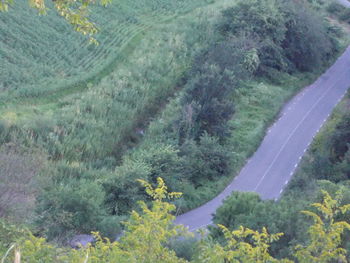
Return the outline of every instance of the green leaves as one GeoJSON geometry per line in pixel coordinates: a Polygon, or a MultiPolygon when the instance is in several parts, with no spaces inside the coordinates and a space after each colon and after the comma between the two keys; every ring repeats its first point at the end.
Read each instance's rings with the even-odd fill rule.
{"type": "MultiPolygon", "coordinates": [[[[142,212],[132,211],[130,218],[125,224],[126,229],[120,241],[112,242],[106,238],[102,238],[99,233],[93,232],[96,243],[77,250],[59,249],[48,243],[43,238],[39,238],[32,235],[22,235],[23,239],[17,236],[21,231],[15,231],[10,227],[0,228],[1,234],[10,237],[9,244],[14,242],[12,246],[8,245],[8,250],[2,250],[4,262],[12,262],[14,256],[21,257],[28,263],[44,262],[95,263],[115,262],[174,263],[184,263],[189,261],[179,258],[167,244],[172,239],[190,235],[182,226],[174,226],[172,221],[176,218],[171,214],[175,209],[174,205],[164,201],[164,198],[178,197],[182,194],[168,192],[163,180],[158,178],[156,188],[146,181],[140,180],[149,195],[155,200],[149,205],[142,201],[138,202],[142,212]],[[8,235],[7,231],[15,233],[15,236],[8,235]]],[[[199,243],[192,262],[197,263],[209,262],[222,263],[270,263],[279,262],[289,263],[294,262],[287,259],[277,259],[270,255],[270,247],[272,243],[276,242],[282,237],[283,233],[270,234],[264,226],[260,232],[242,226],[232,231],[219,223],[219,228],[223,233],[225,239],[224,246],[203,236],[199,243]]],[[[315,222],[309,229],[310,241],[307,246],[297,245],[295,255],[299,263],[313,263],[346,262],[346,250],[340,247],[342,241],[341,235],[346,229],[350,230],[350,223],[343,221],[335,221],[336,214],[350,211],[350,205],[340,205],[342,195],[338,192],[334,200],[325,190],[323,194],[324,198],[322,203],[312,204],[319,212],[306,211],[302,212],[313,217],[315,222]]],[[[5,241],[1,238],[0,245],[5,241]]]]}
{"type": "Polygon", "coordinates": [[[249,60],[254,64],[248,63],[254,69],[258,61],[260,69],[256,72],[261,76],[274,78],[275,71],[282,71],[291,72],[296,70],[305,71],[310,71],[320,67],[330,59],[328,58],[338,51],[338,44],[334,35],[320,16],[306,4],[299,1],[253,0],[240,1],[234,7],[226,9],[223,13],[223,18],[218,27],[224,35],[231,35],[236,36],[241,35],[247,38],[254,39],[256,43],[254,47],[257,49],[258,59],[249,60]]]}
{"type": "Polygon", "coordinates": [[[269,253],[270,244],[278,240],[284,234],[280,233],[274,234],[269,234],[266,228],[263,228],[261,232],[246,228],[242,226],[238,229],[233,231],[228,230],[224,225],[218,225],[220,229],[223,233],[225,238],[225,245],[223,246],[217,244],[213,245],[209,244],[205,241],[201,241],[199,247],[200,252],[197,256],[196,262],[215,262],[236,263],[240,262],[244,263],[255,262],[259,263],[276,262],[292,262],[288,260],[278,260],[272,257],[269,253]]]}
{"type": "MultiPolygon", "coordinates": [[[[72,25],[76,31],[89,36],[90,43],[99,44],[94,37],[93,39],[93,35],[97,33],[98,29],[96,25],[88,19],[89,11],[89,6],[94,5],[98,3],[104,6],[108,5],[112,0],[77,0],[79,1],[71,0],[54,0],[54,6],[58,13],[60,15],[66,19],[68,23],[72,25]]],[[[46,0],[29,0],[29,6],[38,10],[39,14],[44,15],[47,13],[48,9],[46,6],[46,0]]],[[[0,2],[0,11],[8,11],[9,6],[15,2],[12,0],[4,0],[0,2]]]]}
{"type": "Polygon", "coordinates": [[[174,198],[178,198],[181,197],[182,193],[176,192],[170,192],[170,193],[166,190],[168,189],[165,183],[161,177],[159,177],[158,176],[157,181],[158,184],[156,188],[153,188],[151,184],[143,180],[138,180],[139,183],[141,183],[141,185],[145,187],[145,190],[147,194],[157,201],[161,201],[166,198],[170,198],[170,199],[174,198]]]}
{"type": "Polygon", "coordinates": [[[302,211],[303,214],[310,216],[314,220],[314,224],[309,229],[310,242],[306,246],[298,245],[294,248],[296,249],[295,256],[300,263],[304,263],[316,262],[320,263],[335,262],[346,262],[346,257],[347,251],[341,247],[342,241],[342,236],[345,230],[350,230],[350,226],[349,222],[343,221],[337,222],[335,217],[339,214],[344,214],[350,210],[350,206],[348,205],[341,206],[342,196],[342,192],[337,192],[334,200],[327,191],[322,191],[323,195],[323,203],[315,203],[311,205],[316,208],[317,212],[307,211],[302,211]]]}
{"type": "Polygon", "coordinates": [[[0,11],[8,11],[9,6],[12,4],[13,4],[13,0],[4,0],[0,1],[0,11]]]}

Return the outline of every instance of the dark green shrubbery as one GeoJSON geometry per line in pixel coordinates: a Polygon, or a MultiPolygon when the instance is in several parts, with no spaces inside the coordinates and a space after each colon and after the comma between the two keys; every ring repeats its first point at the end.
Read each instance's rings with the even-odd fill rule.
{"type": "MultiPolygon", "coordinates": [[[[214,223],[224,224],[231,229],[235,229],[241,225],[254,229],[259,229],[263,226],[267,227],[271,233],[284,232],[284,236],[277,242],[271,246],[272,254],[279,257],[291,256],[294,252],[292,248],[293,244],[306,241],[306,227],[308,223],[298,211],[306,209],[306,204],[310,202],[317,202],[321,199],[320,188],[334,195],[340,189],[343,194],[343,200],[344,204],[349,202],[350,198],[350,143],[350,114],[348,111],[348,104],[344,103],[341,108],[336,110],[330,121],[316,139],[299,171],[294,176],[281,199],[276,202],[271,200],[265,201],[261,200],[257,194],[253,193],[235,193],[225,200],[223,205],[218,209],[214,218],[214,223]]],[[[211,235],[215,238],[222,241],[222,234],[215,228],[211,228],[211,235]]],[[[348,231],[345,235],[343,246],[347,250],[350,246],[348,231]]],[[[347,215],[337,215],[341,220],[349,216],[347,215]]]]}
{"type": "MultiPolygon", "coordinates": [[[[288,4],[277,0],[249,0],[240,2],[223,13],[223,21],[219,24],[220,32],[215,33],[207,47],[198,54],[191,67],[181,80],[182,89],[170,113],[171,117],[161,118],[155,123],[157,131],[150,135],[149,130],[139,135],[131,145],[144,138],[144,142],[139,148],[129,149],[128,138],[132,141],[135,136],[129,131],[134,131],[140,117],[148,119],[150,112],[142,112],[148,104],[155,104],[156,100],[144,102],[142,95],[151,92],[158,93],[160,89],[151,89],[152,86],[146,76],[150,77],[155,81],[160,79],[162,71],[141,72],[142,66],[133,76],[139,79],[139,85],[125,86],[120,90],[102,86],[96,93],[68,108],[61,118],[50,127],[36,123],[32,128],[40,134],[44,131],[49,132],[49,136],[39,136],[38,142],[45,140],[51,157],[56,163],[45,179],[38,201],[39,225],[45,226],[40,230],[52,238],[69,233],[88,232],[92,230],[99,230],[114,235],[111,225],[116,223],[132,209],[136,208],[136,200],[149,200],[134,180],[143,179],[155,184],[158,176],[163,177],[171,191],[179,191],[184,193],[184,197],[177,201],[182,212],[209,199],[222,187],[223,181],[217,180],[231,175],[234,165],[238,165],[236,149],[230,141],[230,135],[235,132],[231,121],[235,112],[235,96],[237,92],[244,93],[248,85],[241,85],[255,76],[266,78],[281,79],[281,73],[315,69],[323,65],[336,49],[336,42],[331,38],[335,31],[329,30],[323,20],[306,7],[299,3],[288,4]],[[125,98],[140,97],[140,103],[135,104],[125,98]],[[324,50],[316,55],[314,47],[324,50]],[[307,41],[321,41],[312,46],[307,41]],[[129,116],[131,111],[135,112],[135,116],[129,116]]],[[[262,97],[246,99],[253,108],[262,97]]],[[[158,63],[149,64],[153,67],[162,65],[160,57],[158,63]]],[[[161,83],[165,86],[169,84],[164,76],[161,83]]],[[[262,92],[269,87],[261,86],[262,92]]],[[[130,78],[126,72],[123,77],[130,78]]]]}
{"type": "Polygon", "coordinates": [[[342,21],[349,23],[350,23],[350,11],[348,8],[344,8],[344,6],[335,1],[333,2],[332,2],[328,5],[326,10],[331,14],[337,17],[342,21]]]}
{"type": "MultiPolygon", "coordinates": [[[[283,200],[277,204],[273,200],[267,201],[263,201],[256,193],[242,193],[236,192],[225,200],[223,205],[217,210],[214,219],[214,224],[221,224],[229,227],[229,229],[236,229],[243,225],[248,228],[258,230],[266,226],[270,233],[278,233],[283,229],[285,235],[271,247],[272,254],[282,257],[286,257],[288,254],[288,248],[289,244],[292,240],[297,238],[301,239],[303,238],[307,228],[307,223],[302,215],[297,212],[304,208],[304,202],[299,202],[290,204],[291,200],[283,200]]],[[[211,235],[216,239],[221,241],[224,239],[220,229],[212,227],[211,230],[211,235]]]]}
{"type": "Polygon", "coordinates": [[[332,2],[327,6],[326,10],[330,13],[334,15],[339,15],[342,11],[343,13],[344,7],[345,6],[343,6],[339,3],[335,1],[333,2],[332,2]]]}
{"type": "Polygon", "coordinates": [[[332,55],[337,51],[337,46],[332,41],[333,36],[328,33],[327,28],[321,17],[304,6],[293,4],[283,5],[287,8],[286,13],[287,20],[286,25],[287,30],[282,45],[286,58],[300,71],[311,71],[327,62],[332,55]]]}
{"type": "Polygon", "coordinates": [[[258,75],[271,77],[275,76],[274,71],[286,71],[291,72],[296,70],[303,71],[311,71],[319,68],[326,63],[333,54],[338,51],[338,45],[332,31],[328,30],[328,26],[321,16],[317,14],[306,5],[296,1],[258,0],[243,1],[223,12],[224,19],[218,28],[226,35],[247,35],[255,40],[260,62],[258,75]]]}
{"type": "Polygon", "coordinates": [[[350,151],[350,146],[349,148],[350,140],[350,112],[346,114],[345,114],[341,121],[338,124],[335,128],[335,130],[330,139],[330,143],[331,147],[329,150],[330,150],[332,160],[336,162],[336,161],[340,161],[344,159],[346,154],[350,151]]]}
{"type": "Polygon", "coordinates": [[[180,153],[183,159],[184,168],[183,173],[186,179],[190,180],[192,184],[196,187],[200,186],[204,184],[209,180],[214,180],[220,176],[226,176],[230,174],[232,167],[230,163],[232,159],[232,156],[228,150],[224,146],[220,145],[219,141],[216,137],[211,137],[207,134],[204,134],[200,139],[198,143],[192,140],[187,140],[181,147],[181,151],[180,153]]]}

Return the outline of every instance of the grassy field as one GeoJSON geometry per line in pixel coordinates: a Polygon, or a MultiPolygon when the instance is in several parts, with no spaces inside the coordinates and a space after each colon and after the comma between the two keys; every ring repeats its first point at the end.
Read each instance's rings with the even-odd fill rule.
{"type": "MultiPolygon", "coordinates": [[[[149,122],[156,118],[162,110],[181,88],[181,78],[191,65],[194,56],[207,45],[212,42],[212,31],[222,9],[232,4],[231,0],[221,0],[216,2],[204,1],[180,1],[162,6],[155,0],[153,7],[141,5],[142,1],[130,3],[115,1],[111,7],[98,10],[93,19],[99,23],[102,31],[98,37],[100,46],[88,46],[86,40],[67,26],[60,18],[53,15],[41,17],[29,16],[33,11],[29,10],[25,4],[20,4],[19,11],[1,14],[0,19],[18,21],[12,25],[21,30],[33,30],[22,43],[23,47],[18,48],[18,55],[27,56],[25,46],[39,44],[40,48],[33,48],[36,53],[47,50],[40,60],[27,59],[31,65],[18,61],[8,66],[1,64],[1,71],[18,72],[18,76],[4,75],[0,97],[0,145],[15,143],[26,147],[38,149],[49,159],[49,166],[53,167],[61,161],[73,169],[77,167],[90,170],[92,174],[98,175],[106,169],[113,174],[115,168],[121,160],[127,149],[133,148],[141,138],[137,131],[146,129],[149,122]],[[82,71],[72,78],[49,74],[47,78],[42,75],[43,71],[34,63],[46,65],[49,70],[53,56],[60,61],[62,69],[74,71],[77,67],[66,64],[75,59],[78,64],[89,60],[91,71],[82,71]],[[147,27],[143,27],[134,34],[124,38],[122,46],[109,41],[111,37],[122,38],[127,29],[136,26],[133,20],[125,20],[123,25],[119,20],[126,16],[117,17],[117,4],[124,3],[120,8],[130,8],[129,12],[140,21],[148,21],[147,27]],[[31,81],[27,81],[22,73],[32,69],[36,72],[27,74],[31,81]],[[57,27],[66,34],[63,38],[60,32],[52,29],[57,27]],[[35,25],[43,26],[36,29],[38,36],[34,34],[35,25]],[[13,82],[5,87],[5,79],[13,82]],[[33,20],[32,24],[24,22],[26,19],[33,20]],[[33,25],[23,29],[22,24],[33,25]],[[105,24],[97,20],[105,18],[105,24]],[[98,55],[106,52],[106,58],[98,55]],[[117,29],[125,26],[125,30],[117,29]]],[[[1,34],[2,45],[6,42],[1,34]]],[[[3,23],[1,29],[7,30],[3,23]]],[[[18,33],[17,38],[22,34],[18,33]]]]}
{"type": "MultiPolygon", "coordinates": [[[[1,62],[0,103],[2,108],[11,103],[23,103],[24,98],[40,98],[39,102],[46,100],[56,100],[61,97],[81,90],[87,87],[88,82],[94,83],[113,70],[116,64],[122,64],[142,38],[142,34],[146,33],[158,25],[171,20],[196,8],[207,4],[207,0],[185,1],[147,1],[141,0],[131,1],[119,0],[114,2],[106,8],[99,7],[93,8],[92,20],[97,23],[102,30],[97,36],[100,46],[89,45],[86,39],[72,30],[69,25],[52,10],[47,16],[39,16],[29,8],[27,3],[23,1],[18,1],[14,4],[14,8],[7,13],[0,14],[0,52],[1,62]]],[[[34,102],[30,99],[27,103],[34,102]]]]}
{"type": "MultiPolygon", "coordinates": [[[[177,89],[177,83],[189,66],[193,57],[209,40],[212,23],[225,6],[232,4],[232,1],[223,0],[213,3],[199,0],[195,1],[160,2],[156,1],[149,3],[138,1],[128,4],[124,1],[116,1],[106,9],[96,8],[93,19],[101,26],[101,32],[98,37],[99,46],[89,46],[86,40],[66,26],[60,18],[53,15],[41,17],[24,15],[31,12],[23,3],[18,12],[13,11],[8,14],[2,14],[1,19],[13,19],[14,27],[23,29],[18,22],[23,18],[32,20],[20,23],[32,25],[27,31],[33,30],[35,23],[42,25],[37,36],[30,40],[32,33],[28,32],[28,41],[22,40],[23,46],[32,45],[28,50],[23,47],[9,50],[11,45],[7,45],[3,53],[16,52],[24,58],[30,50],[36,53],[27,58],[29,64],[16,62],[3,68],[9,72],[26,72],[30,69],[36,70],[27,74],[16,74],[17,78],[10,76],[3,78],[4,87],[7,78],[12,84],[2,88],[0,95],[0,120],[4,126],[8,128],[14,125],[25,133],[40,134],[48,130],[57,134],[53,129],[57,128],[65,135],[64,142],[59,143],[68,159],[78,161],[91,158],[101,158],[111,154],[120,155],[124,150],[124,141],[135,135],[135,129],[143,128],[177,89]],[[44,71],[34,65],[36,61],[52,72],[45,77],[44,71]],[[67,36],[59,38],[61,33],[54,29],[60,27],[67,36]],[[35,42],[39,42],[40,48],[34,48],[35,42]],[[84,129],[77,129],[83,122],[84,129]],[[70,73],[57,74],[63,70],[70,73]],[[43,56],[41,50],[48,50],[43,56]],[[40,55],[37,60],[30,59],[40,55]],[[49,39],[58,39],[51,43],[49,39]]],[[[6,43],[5,37],[1,44],[6,43]]]]}

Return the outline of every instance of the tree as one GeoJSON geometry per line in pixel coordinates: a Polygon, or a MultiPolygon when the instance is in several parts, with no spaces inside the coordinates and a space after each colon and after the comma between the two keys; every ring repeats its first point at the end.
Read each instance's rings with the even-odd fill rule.
{"type": "MultiPolygon", "coordinates": [[[[157,179],[157,187],[152,187],[152,185],[142,180],[138,180],[146,189],[147,194],[154,199],[150,206],[141,200],[139,203],[142,213],[132,211],[129,221],[125,223],[125,233],[119,242],[112,242],[108,239],[104,239],[97,233],[93,233],[96,240],[95,246],[90,245],[79,250],[58,249],[49,244],[42,238],[38,238],[32,235],[26,236],[22,239],[17,240],[16,245],[10,247],[8,251],[13,248],[21,255],[24,261],[29,263],[44,262],[59,262],[79,263],[83,262],[94,263],[117,262],[129,262],[136,263],[140,262],[149,263],[185,263],[186,261],[176,256],[175,252],[167,247],[166,244],[170,239],[178,236],[186,231],[183,226],[174,226],[172,222],[176,218],[171,214],[175,209],[174,205],[164,201],[165,197],[170,199],[180,197],[182,193],[169,192],[163,180],[160,178],[157,179]]],[[[6,253],[2,262],[13,262],[14,253],[6,253]]],[[[2,230],[0,223],[0,231],[2,230]]],[[[2,241],[0,235],[0,242],[2,241]]],[[[8,240],[3,241],[8,242],[8,240]]]]}
{"type": "Polygon", "coordinates": [[[328,31],[327,27],[321,17],[305,5],[294,1],[286,1],[284,5],[284,9],[286,20],[285,24],[287,29],[282,46],[288,59],[293,63],[298,70],[303,71],[310,71],[323,65],[325,61],[328,61],[330,56],[337,50],[328,31]]]}
{"type": "MultiPolygon", "coordinates": [[[[89,36],[91,42],[97,43],[95,39],[92,37],[98,30],[97,26],[92,22],[88,18],[89,10],[89,6],[98,3],[105,6],[112,1],[110,0],[52,0],[54,7],[57,11],[59,15],[63,17],[73,26],[75,30],[83,34],[89,36]]],[[[38,10],[39,14],[46,14],[47,10],[49,9],[46,4],[48,2],[45,0],[29,0],[29,6],[37,10],[38,10]]],[[[14,3],[14,0],[2,0],[0,3],[0,12],[8,11],[10,6],[14,3]]]]}
{"type": "Polygon", "coordinates": [[[279,260],[272,257],[269,253],[269,248],[271,243],[278,240],[283,234],[281,233],[273,234],[269,234],[266,228],[263,228],[261,232],[252,230],[241,226],[238,230],[230,231],[225,226],[219,225],[219,227],[225,235],[226,245],[222,246],[218,244],[212,245],[206,241],[202,241],[199,247],[199,253],[195,262],[211,262],[234,263],[238,263],[240,262],[245,263],[254,262],[259,263],[276,262],[292,262],[288,260],[279,260]]]}
{"type": "Polygon", "coordinates": [[[181,154],[183,162],[183,171],[182,171],[186,178],[190,180],[195,186],[199,186],[203,184],[209,180],[214,180],[222,176],[228,176],[231,172],[232,153],[219,143],[219,139],[212,137],[205,133],[204,135],[200,137],[200,141],[196,144],[193,140],[187,140],[181,147],[181,154]]]}
{"type": "Polygon", "coordinates": [[[284,70],[286,66],[286,62],[282,50],[281,44],[284,39],[286,30],[285,23],[285,18],[283,14],[281,1],[273,0],[246,0],[240,1],[233,7],[223,11],[223,18],[219,26],[219,30],[225,35],[240,35],[247,36],[256,42],[255,46],[259,59],[260,64],[257,73],[260,75],[266,75],[271,69],[284,70]]]}
{"type": "MultiPolygon", "coordinates": [[[[169,192],[163,180],[158,177],[155,189],[150,183],[140,180],[139,181],[146,189],[147,194],[154,200],[149,206],[143,201],[138,202],[142,212],[132,211],[129,221],[125,223],[126,228],[124,234],[119,241],[112,242],[108,239],[103,239],[98,233],[94,233],[96,242],[78,250],[72,249],[59,249],[48,243],[42,238],[35,237],[31,233],[18,231],[12,227],[6,226],[0,221],[0,252],[4,253],[2,257],[2,262],[14,262],[13,259],[22,257],[25,262],[34,263],[38,262],[101,263],[109,262],[184,263],[189,262],[176,255],[174,250],[169,248],[168,241],[177,238],[182,238],[188,234],[184,227],[173,225],[175,205],[164,201],[165,198],[171,199],[181,196],[181,193],[169,192]]],[[[206,262],[229,263],[247,263],[254,262],[261,263],[284,262],[289,263],[294,262],[287,259],[277,259],[270,255],[270,246],[273,242],[278,241],[283,234],[281,233],[270,234],[264,226],[260,232],[240,226],[237,230],[230,231],[223,225],[218,226],[224,234],[225,240],[225,245],[213,242],[210,238],[202,238],[191,262],[198,263],[206,262]]],[[[303,213],[312,216],[315,222],[309,229],[310,240],[308,245],[297,245],[295,255],[298,263],[327,262],[345,262],[346,249],[341,249],[342,235],[345,230],[350,228],[350,224],[344,221],[336,222],[336,215],[345,213],[350,210],[350,204],[339,206],[343,196],[339,192],[334,200],[328,193],[323,192],[324,198],[322,203],[313,204],[322,215],[319,215],[311,211],[303,211],[303,213]]]]}
{"type": "Polygon", "coordinates": [[[343,221],[337,222],[336,220],[338,215],[344,214],[350,210],[350,204],[341,206],[342,196],[342,192],[337,192],[335,199],[330,196],[328,192],[322,190],[323,196],[323,203],[315,203],[311,206],[315,207],[318,213],[310,211],[302,211],[302,213],[309,216],[313,219],[314,223],[309,229],[310,242],[306,245],[297,245],[295,255],[299,263],[308,263],[347,262],[346,257],[347,251],[341,247],[342,241],[342,236],[345,230],[350,230],[350,226],[349,222],[343,221]]]}

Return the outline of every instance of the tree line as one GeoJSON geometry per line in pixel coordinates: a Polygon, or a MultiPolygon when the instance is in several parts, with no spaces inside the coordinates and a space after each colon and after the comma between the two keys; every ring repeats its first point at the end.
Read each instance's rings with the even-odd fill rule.
{"type": "Polygon", "coordinates": [[[183,240],[185,236],[191,235],[181,226],[174,226],[171,222],[175,219],[171,212],[175,210],[175,205],[165,202],[166,198],[178,198],[182,193],[169,192],[162,179],[158,177],[156,187],[142,180],[140,182],[146,189],[147,194],[154,200],[148,205],[143,201],[139,202],[140,211],[132,211],[129,220],[125,222],[125,232],[119,241],[113,242],[107,239],[103,239],[98,233],[94,233],[96,241],[93,245],[88,245],[77,250],[64,248],[58,248],[26,231],[17,229],[0,220],[0,249],[2,262],[26,262],[30,263],[43,262],[136,262],[162,263],[191,262],[247,262],[283,262],[288,263],[301,262],[346,262],[347,251],[341,247],[344,230],[350,230],[350,225],[348,221],[340,221],[337,217],[348,213],[350,209],[350,204],[341,205],[343,195],[339,191],[334,198],[324,191],[322,201],[311,205],[316,209],[302,211],[303,215],[312,219],[313,223],[309,227],[307,232],[308,238],[306,243],[294,244],[294,257],[278,259],[270,255],[270,247],[272,243],[276,242],[282,237],[283,233],[270,234],[266,228],[256,231],[242,226],[232,231],[222,225],[218,226],[224,236],[225,241],[223,245],[203,236],[197,243],[192,258],[188,260],[178,255],[171,245],[171,240],[183,240]]]}

